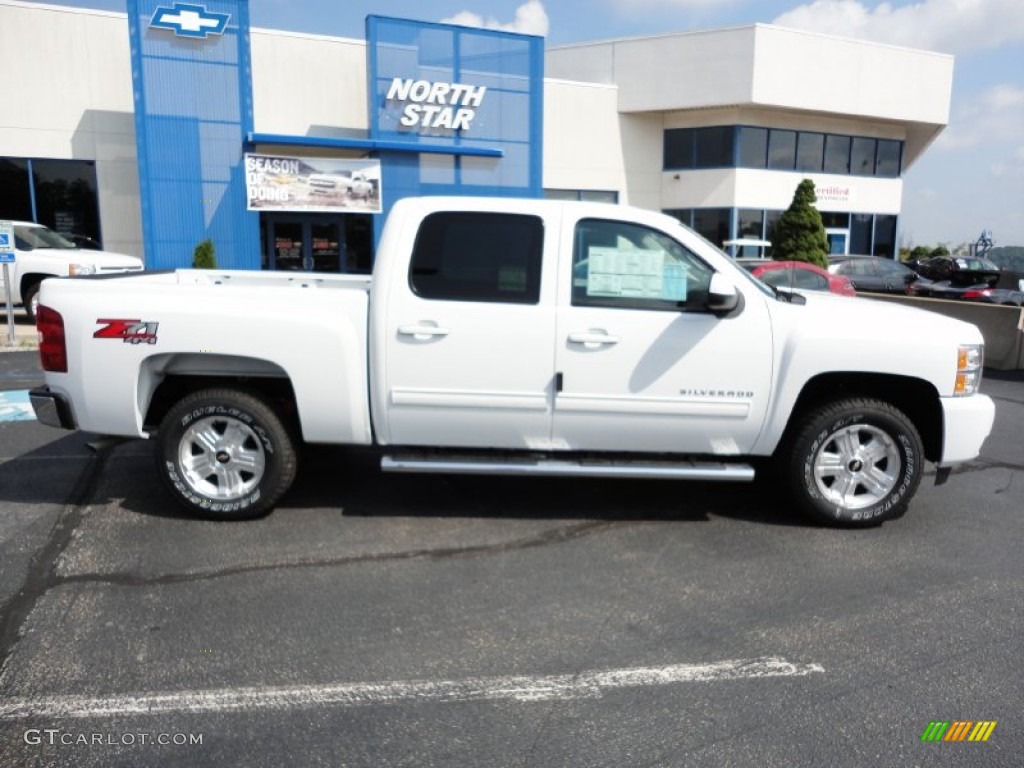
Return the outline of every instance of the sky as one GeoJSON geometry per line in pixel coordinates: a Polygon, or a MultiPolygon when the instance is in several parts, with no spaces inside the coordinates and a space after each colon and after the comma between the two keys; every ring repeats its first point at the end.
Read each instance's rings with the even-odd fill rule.
{"type": "MultiPolygon", "coordinates": [[[[250,0],[251,26],[365,39],[364,18],[369,14],[492,27],[546,36],[548,45],[697,30],[762,22],[956,55],[949,126],[905,174],[900,234],[901,246],[952,244],[975,241],[983,229],[991,229],[996,245],[1024,245],[1024,0],[808,0],[486,0],[257,0],[250,0]]],[[[125,0],[48,0],[60,4],[125,11],[125,0]]]]}

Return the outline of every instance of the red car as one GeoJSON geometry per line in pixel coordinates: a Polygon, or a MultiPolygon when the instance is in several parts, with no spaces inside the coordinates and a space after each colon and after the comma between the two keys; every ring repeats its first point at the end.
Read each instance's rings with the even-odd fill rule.
{"type": "Polygon", "coordinates": [[[825,291],[845,296],[857,296],[856,291],[849,278],[839,275],[835,275],[815,265],[797,261],[776,261],[761,259],[736,259],[737,263],[763,282],[778,289],[825,291]]]}

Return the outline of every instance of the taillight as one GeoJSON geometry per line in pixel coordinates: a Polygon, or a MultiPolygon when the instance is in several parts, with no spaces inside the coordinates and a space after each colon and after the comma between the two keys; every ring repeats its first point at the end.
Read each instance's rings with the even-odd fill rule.
{"type": "Polygon", "coordinates": [[[36,324],[40,339],[39,348],[42,367],[45,371],[67,373],[67,356],[64,326],[62,316],[57,311],[39,304],[36,315],[36,324]]]}
{"type": "Polygon", "coordinates": [[[991,296],[991,291],[989,288],[984,290],[966,290],[962,295],[963,298],[968,299],[986,298],[991,296]]]}

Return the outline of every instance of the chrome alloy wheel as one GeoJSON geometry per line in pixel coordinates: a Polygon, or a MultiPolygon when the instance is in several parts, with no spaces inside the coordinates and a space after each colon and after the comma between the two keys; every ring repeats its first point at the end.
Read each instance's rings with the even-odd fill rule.
{"type": "Polygon", "coordinates": [[[826,439],[814,457],[814,480],[822,496],[830,503],[848,510],[864,509],[881,501],[893,490],[901,475],[901,463],[900,452],[895,442],[887,432],[875,426],[861,424],[840,428],[826,439]]]}
{"type": "Polygon", "coordinates": [[[260,484],[265,470],[266,462],[263,445],[256,433],[244,422],[229,416],[213,416],[196,420],[183,434],[178,444],[178,458],[185,482],[193,492],[205,498],[217,501],[234,500],[249,493],[260,484]]]}

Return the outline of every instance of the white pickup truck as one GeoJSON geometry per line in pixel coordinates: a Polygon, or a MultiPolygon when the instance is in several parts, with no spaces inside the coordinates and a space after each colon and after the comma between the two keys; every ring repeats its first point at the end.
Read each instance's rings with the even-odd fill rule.
{"type": "Polygon", "coordinates": [[[42,423],[115,435],[156,438],[156,467],[174,496],[195,514],[238,519],[266,512],[287,492],[296,473],[296,442],[382,446],[382,469],[396,471],[750,481],[761,470],[783,481],[801,510],[824,524],[864,527],[903,513],[930,460],[943,481],[951,465],[976,457],[994,422],[994,402],[978,392],[982,371],[982,337],[974,325],[866,299],[779,293],[755,280],[712,245],[668,216],[623,206],[526,199],[411,198],[396,203],[384,230],[372,276],[183,270],[101,280],[60,280],[44,282],[38,320],[46,385],[30,395],[42,423]]]}
{"type": "MultiPolygon", "coordinates": [[[[90,250],[81,250],[75,244],[58,233],[42,225],[30,222],[13,221],[15,240],[15,262],[8,270],[11,281],[12,304],[17,305],[22,304],[30,319],[35,317],[40,283],[46,278],[142,271],[143,261],[133,256],[90,250]]],[[[3,273],[0,269],[0,304],[7,300],[3,273]]]]}

